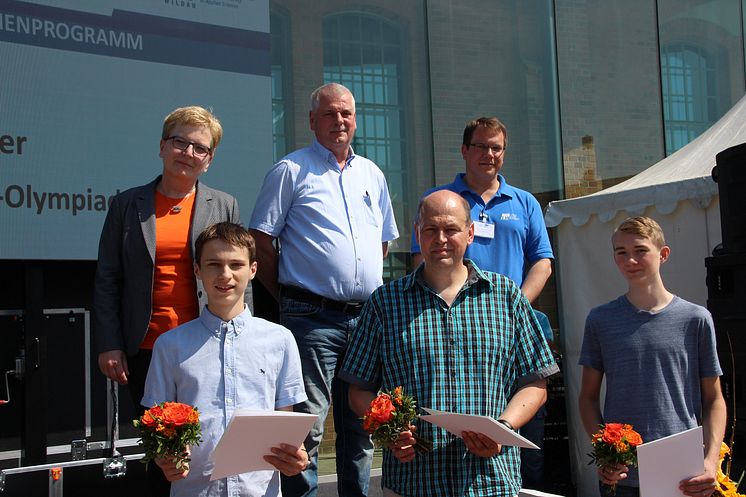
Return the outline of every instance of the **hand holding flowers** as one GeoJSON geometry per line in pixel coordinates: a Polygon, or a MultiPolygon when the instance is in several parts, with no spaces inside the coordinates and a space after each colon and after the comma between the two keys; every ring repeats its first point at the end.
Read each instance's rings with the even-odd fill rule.
{"type": "MultiPolygon", "coordinates": [[[[163,473],[167,481],[172,482],[186,478],[189,472],[189,465],[186,463],[180,463],[178,459],[167,457],[168,458],[156,457],[153,460],[163,473]]],[[[183,455],[184,457],[189,458],[191,453],[188,445],[183,455]]]]}
{"type": "Polygon", "coordinates": [[[403,394],[403,390],[401,385],[390,392],[382,391],[371,403],[366,413],[363,417],[363,428],[372,435],[372,439],[376,445],[389,448],[400,461],[411,460],[414,456],[414,451],[422,453],[432,450],[432,443],[416,435],[413,431],[414,427],[411,423],[417,416],[416,406],[413,398],[403,394]],[[411,447],[415,450],[407,450],[411,447]]]}
{"type": "Polygon", "coordinates": [[[153,459],[162,468],[167,477],[171,476],[175,479],[184,478],[188,470],[189,454],[189,447],[201,443],[201,429],[199,421],[199,412],[195,407],[176,402],[164,402],[148,409],[140,418],[133,421],[133,425],[139,429],[145,454],[142,460],[143,464],[153,459]]]}
{"type": "Polygon", "coordinates": [[[628,467],[637,465],[636,447],[642,443],[642,438],[630,425],[618,423],[608,423],[604,425],[600,425],[600,429],[592,436],[592,443],[591,464],[595,463],[599,470],[599,476],[603,484],[611,486],[613,492],[619,480],[625,478],[628,467]]]}

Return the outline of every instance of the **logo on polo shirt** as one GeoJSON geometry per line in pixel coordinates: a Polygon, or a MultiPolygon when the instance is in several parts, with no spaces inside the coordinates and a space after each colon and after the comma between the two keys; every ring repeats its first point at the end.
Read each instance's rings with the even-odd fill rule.
{"type": "Polygon", "coordinates": [[[500,217],[501,222],[502,221],[518,221],[519,219],[517,215],[513,213],[502,213],[500,217]]]}

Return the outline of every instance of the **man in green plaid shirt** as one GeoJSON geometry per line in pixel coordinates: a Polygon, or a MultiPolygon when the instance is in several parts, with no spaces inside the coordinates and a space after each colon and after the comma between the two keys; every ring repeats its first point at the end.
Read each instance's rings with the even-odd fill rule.
{"type": "MultiPolygon", "coordinates": [[[[529,420],[546,400],[546,378],[557,372],[558,368],[528,302],[516,285],[506,277],[481,270],[463,256],[475,232],[468,205],[458,194],[443,189],[425,197],[420,204],[416,230],[424,261],[413,273],[377,289],[366,303],[355,331],[351,337],[340,377],[350,383],[350,405],[359,415],[363,415],[379,389],[389,390],[402,385],[405,394],[413,396],[419,406],[446,411],[491,417],[516,430],[529,420]]],[[[466,431],[458,437],[428,423],[417,421],[415,428],[420,435],[433,441],[433,451],[425,454],[415,453],[411,431],[403,431],[396,443],[384,450],[383,475],[384,496],[426,497],[487,496],[514,497],[521,487],[519,451],[516,447],[503,447],[482,434],[466,431]]]]}

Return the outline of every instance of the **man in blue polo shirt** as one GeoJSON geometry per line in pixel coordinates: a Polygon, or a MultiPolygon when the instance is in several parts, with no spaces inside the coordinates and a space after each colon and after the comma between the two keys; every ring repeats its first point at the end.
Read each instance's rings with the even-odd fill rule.
{"type": "MultiPolygon", "coordinates": [[[[474,242],[467,249],[465,257],[475,262],[480,269],[494,272],[507,276],[516,283],[531,303],[539,296],[551,274],[551,262],[553,255],[540,205],[533,195],[526,191],[510,186],[500,172],[504,162],[508,140],[506,127],[496,117],[481,117],[469,122],[464,130],[461,152],[465,162],[465,173],[459,173],[451,183],[429,190],[425,195],[440,190],[448,190],[458,193],[468,201],[475,230],[474,242]]],[[[537,451],[522,451],[522,473],[527,487],[534,488],[542,486],[543,474],[543,455],[537,451]]],[[[545,411],[543,407],[534,419],[523,428],[522,433],[538,445],[542,446],[545,411]]],[[[415,268],[422,260],[419,245],[413,235],[411,251],[415,268]]],[[[545,315],[536,312],[548,341],[552,339],[551,328],[545,315]]]]}
{"type": "MultiPolygon", "coordinates": [[[[495,117],[481,117],[468,123],[464,131],[461,152],[465,162],[465,173],[459,173],[451,183],[431,189],[424,196],[435,191],[445,189],[461,194],[469,203],[475,227],[475,240],[467,250],[466,257],[475,261],[480,268],[507,276],[519,286],[531,303],[538,297],[551,273],[551,262],[553,255],[539,202],[529,192],[510,186],[500,172],[503,165],[508,141],[506,127],[495,117]]],[[[419,246],[413,236],[411,252],[416,267],[422,260],[419,246]]]]}
{"type": "Polygon", "coordinates": [[[351,144],[356,127],[354,97],[345,86],[333,83],[317,88],[311,96],[310,126],[316,136],[310,146],[291,153],[272,167],[266,176],[249,225],[256,240],[259,266],[258,278],[279,301],[281,323],[293,332],[300,351],[307,401],[297,406],[296,411],[318,414],[319,418],[305,442],[311,460],[308,469],[300,475],[282,479],[282,493],[287,497],[316,496],[318,446],[323,434],[323,426],[332,398],[336,434],[338,492],[341,497],[362,497],[367,495],[373,450],[370,438],[363,430],[359,418],[349,410],[346,386],[333,376],[346,351],[348,334],[355,328],[363,303],[382,282],[383,259],[386,255],[389,241],[396,239],[398,234],[386,181],[382,171],[371,161],[354,153],[351,144]],[[279,239],[280,251],[273,244],[279,239]]]}

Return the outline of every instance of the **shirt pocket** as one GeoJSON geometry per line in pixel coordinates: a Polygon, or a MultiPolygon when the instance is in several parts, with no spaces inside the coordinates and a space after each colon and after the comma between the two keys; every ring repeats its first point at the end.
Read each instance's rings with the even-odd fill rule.
{"type": "Polygon", "coordinates": [[[363,198],[363,208],[365,212],[365,219],[368,224],[378,227],[382,226],[382,220],[383,216],[381,211],[378,205],[368,193],[366,192],[363,198]]]}

